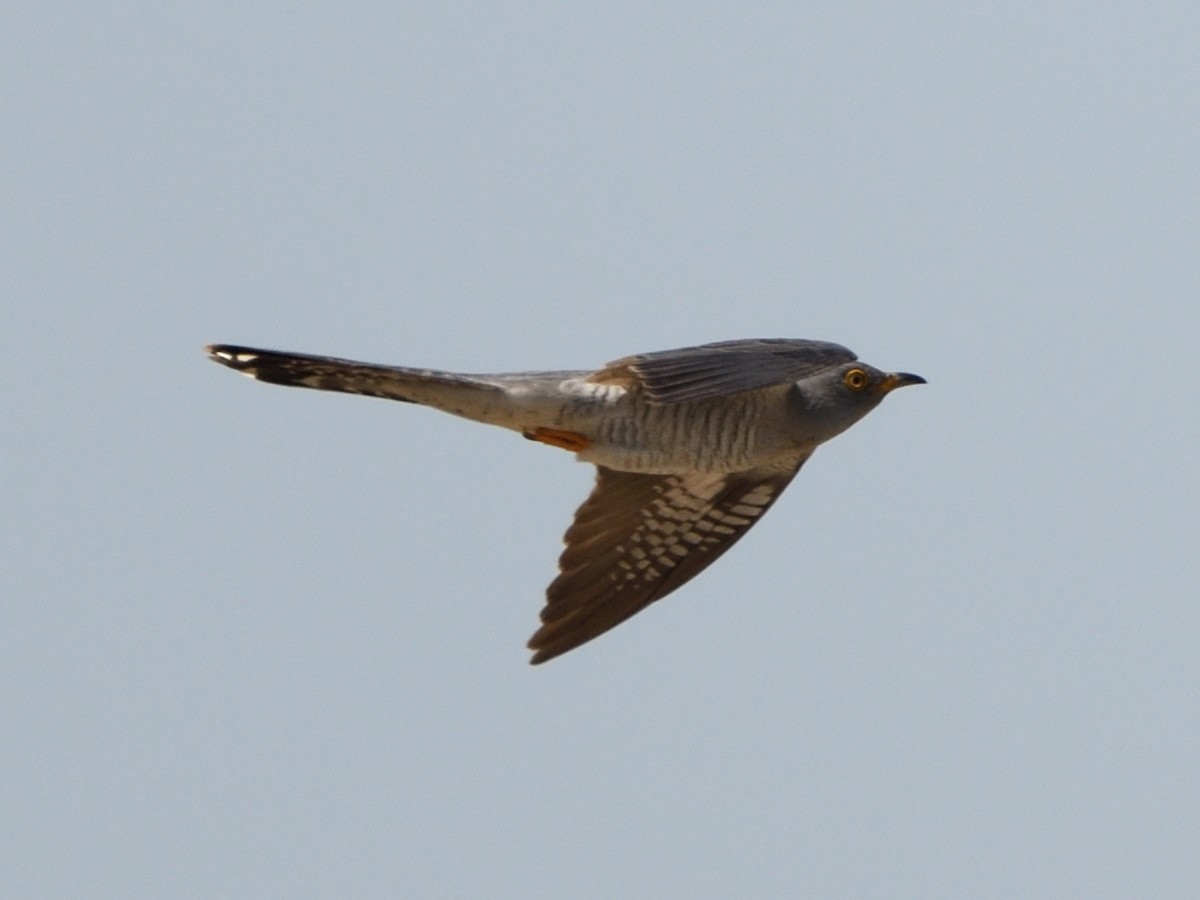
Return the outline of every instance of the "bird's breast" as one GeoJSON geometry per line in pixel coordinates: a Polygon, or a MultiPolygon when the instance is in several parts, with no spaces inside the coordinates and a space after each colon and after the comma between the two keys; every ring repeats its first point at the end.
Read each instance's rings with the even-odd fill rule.
{"type": "Polygon", "coordinates": [[[593,438],[590,446],[577,455],[580,460],[620,470],[661,473],[742,471],[793,455],[797,447],[789,440],[783,417],[783,404],[771,395],[752,392],[693,402],[654,404],[632,391],[619,395],[605,394],[585,415],[593,420],[588,428],[579,427],[593,438]]]}

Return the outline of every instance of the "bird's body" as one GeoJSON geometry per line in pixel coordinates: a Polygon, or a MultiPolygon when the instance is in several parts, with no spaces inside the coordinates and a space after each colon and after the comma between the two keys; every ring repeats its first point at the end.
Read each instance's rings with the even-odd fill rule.
{"type": "Polygon", "coordinates": [[[261,381],[374,396],[425,405],[459,416],[517,431],[530,439],[574,452],[579,460],[598,466],[597,484],[567,533],[560,574],[548,589],[542,627],[530,641],[535,663],[549,659],[602,633],[689,580],[735,542],[773,502],[817,445],[840,433],[872,409],[893,387],[923,382],[918,376],[885,374],[858,362],[852,352],[836,344],[799,340],[734,341],[624,358],[597,370],[469,375],[221,345],[208,347],[212,359],[261,381]]]}

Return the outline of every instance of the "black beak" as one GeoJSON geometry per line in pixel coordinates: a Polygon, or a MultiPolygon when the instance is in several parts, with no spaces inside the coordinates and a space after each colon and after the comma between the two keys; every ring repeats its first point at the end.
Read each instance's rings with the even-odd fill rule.
{"type": "Polygon", "coordinates": [[[907,373],[894,373],[888,375],[881,384],[880,386],[885,394],[897,388],[910,385],[927,384],[926,379],[918,375],[907,373]]]}

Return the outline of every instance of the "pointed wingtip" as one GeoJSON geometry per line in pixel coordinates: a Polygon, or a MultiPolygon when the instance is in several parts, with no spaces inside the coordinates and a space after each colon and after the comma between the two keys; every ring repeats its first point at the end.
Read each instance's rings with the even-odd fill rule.
{"type": "Polygon", "coordinates": [[[525,648],[533,652],[528,662],[532,666],[538,666],[566,652],[573,647],[556,648],[548,645],[543,641],[539,641],[538,637],[541,633],[541,629],[531,637],[525,648]]]}

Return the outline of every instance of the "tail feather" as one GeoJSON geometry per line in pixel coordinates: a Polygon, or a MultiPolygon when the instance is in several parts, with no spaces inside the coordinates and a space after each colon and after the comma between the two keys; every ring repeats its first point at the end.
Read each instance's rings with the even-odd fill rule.
{"type": "Polygon", "coordinates": [[[217,344],[206,347],[210,359],[262,382],[363,395],[443,407],[438,397],[455,388],[465,388],[476,394],[481,391],[503,393],[500,387],[467,376],[439,371],[387,366],[328,357],[289,353],[231,345],[217,344]]]}

